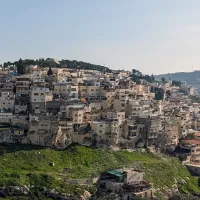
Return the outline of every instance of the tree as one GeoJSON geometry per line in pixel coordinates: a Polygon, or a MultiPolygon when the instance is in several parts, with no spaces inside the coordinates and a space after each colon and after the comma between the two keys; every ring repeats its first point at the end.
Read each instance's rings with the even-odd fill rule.
{"type": "Polygon", "coordinates": [[[155,81],[155,78],[153,74],[152,73],[151,78],[152,82],[155,81]]]}
{"type": "Polygon", "coordinates": [[[18,74],[22,75],[25,74],[25,66],[21,58],[20,59],[17,64],[17,70],[18,74]]]}
{"type": "Polygon", "coordinates": [[[164,90],[162,88],[158,88],[155,93],[155,99],[158,100],[163,100],[164,96],[164,90]]]}
{"type": "Polygon", "coordinates": [[[181,82],[179,81],[173,80],[172,83],[173,86],[177,86],[180,87],[181,86],[181,82]]]}
{"type": "Polygon", "coordinates": [[[53,71],[51,69],[51,67],[50,67],[47,73],[48,77],[49,76],[53,75],[53,71]]]}
{"type": "Polygon", "coordinates": [[[150,92],[155,93],[155,99],[158,100],[163,100],[164,96],[164,90],[161,88],[155,87],[151,87],[150,92]]]}
{"type": "Polygon", "coordinates": [[[6,68],[8,67],[8,63],[4,62],[3,67],[6,68]]]}
{"type": "Polygon", "coordinates": [[[162,83],[166,83],[166,81],[164,77],[161,78],[162,83]]]}

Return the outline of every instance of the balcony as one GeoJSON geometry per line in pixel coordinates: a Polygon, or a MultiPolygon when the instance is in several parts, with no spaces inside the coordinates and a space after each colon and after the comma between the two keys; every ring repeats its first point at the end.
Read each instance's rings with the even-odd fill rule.
{"type": "Polygon", "coordinates": [[[148,139],[154,139],[158,138],[158,134],[150,134],[148,137],[148,139]]]}

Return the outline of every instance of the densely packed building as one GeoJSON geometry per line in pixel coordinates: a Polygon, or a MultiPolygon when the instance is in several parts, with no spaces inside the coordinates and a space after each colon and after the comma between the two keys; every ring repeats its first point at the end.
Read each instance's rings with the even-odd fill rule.
{"type": "Polygon", "coordinates": [[[30,66],[31,72],[20,76],[10,70],[2,70],[0,73],[0,136],[0,142],[8,142],[13,143],[17,142],[61,148],[65,148],[72,143],[77,143],[83,145],[115,149],[133,149],[141,147],[149,147],[161,149],[174,149],[178,144],[180,138],[186,136],[193,130],[197,131],[200,127],[198,119],[200,110],[200,104],[192,104],[188,94],[193,95],[193,90],[185,85],[180,87],[173,86],[171,81],[165,82],[150,82],[143,80],[138,83],[134,82],[131,77],[131,72],[122,70],[115,71],[109,73],[91,70],[82,70],[63,68],[41,68],[38,66],[30,66]],[[158,89],[162,89],[164,92],[163,98],[158,101],[156,97],[158,89]]]}

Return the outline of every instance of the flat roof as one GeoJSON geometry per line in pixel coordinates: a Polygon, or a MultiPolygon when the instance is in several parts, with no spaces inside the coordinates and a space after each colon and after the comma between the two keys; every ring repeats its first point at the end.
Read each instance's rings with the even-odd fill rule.
{"type": "Polygon", "coordinates": [[[182,142],[189,144],[200,144],[200,141],[194,140],[183,140],[182,142]]]}
{"type": "Polygon", "coordinates": [[[111,171],[107,171],[107,173],[117,176],[121,177],[123,174],[122,172],[115,170],[109,170],[111,171]]]}

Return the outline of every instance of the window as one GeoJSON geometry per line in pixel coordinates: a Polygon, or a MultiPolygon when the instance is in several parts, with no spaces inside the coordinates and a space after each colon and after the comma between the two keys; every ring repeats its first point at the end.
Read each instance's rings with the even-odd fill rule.
{"type": "Polygon", "coordinates": [[[136,136],[136,133],[132,133],[132,136],[136,136]]]}
{"type": "Polygon", "coordinates": [[[79,117],[83,116],[81,115],[83,114],[79,114],[79,117]]]}
{"type": "Polygon", "coordinates": [[[102,130],[100,130],[99,133],[102,133],[102,130]]]}
{"type": "Polygon", "coordinates": [[[44,93],[41,93],[41,95],[44,95],[44,93]]]}
{"type": "Polygon", "coordinates": [[[77,114],[76,114],[73,116],[77,117],[77,114]]]}
{"type": "Polygon", "coordinates": [[[101,128],[103,125],[100,125],[101,128]]]}
{"type": "Polygon", "coordinates": [[[91,89],[91,91],[94,91],[94,89],[91,89]]]}
{"type": "Polygon", "coordinates": [[[38,96],[38,93],[34,93],[34,96],[38,96]]]}

